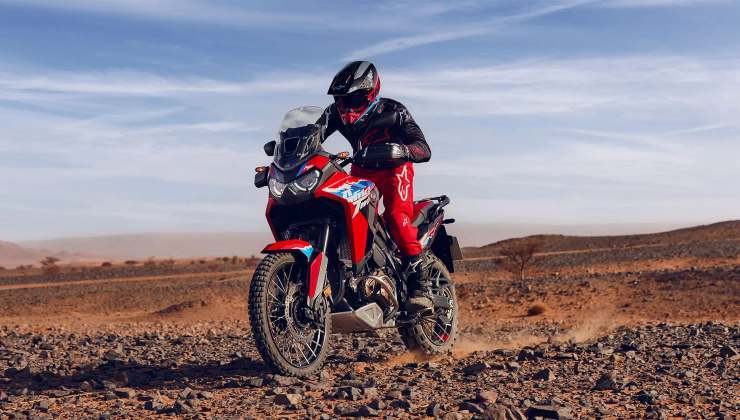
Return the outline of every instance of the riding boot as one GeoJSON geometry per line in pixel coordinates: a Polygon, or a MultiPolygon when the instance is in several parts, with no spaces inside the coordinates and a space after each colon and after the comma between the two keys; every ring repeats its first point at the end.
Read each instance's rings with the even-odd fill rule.
{"type": "Polygon", "coordinates": [[[407,311],[412,314],[419,314],[433,311],[432,290],[432,285],[427,272],[423,255],[420,254],[407,258],[405,264],[405,269],[407,276],[407,285],[409,286],[410,296],[405,306],[407,311]]]}

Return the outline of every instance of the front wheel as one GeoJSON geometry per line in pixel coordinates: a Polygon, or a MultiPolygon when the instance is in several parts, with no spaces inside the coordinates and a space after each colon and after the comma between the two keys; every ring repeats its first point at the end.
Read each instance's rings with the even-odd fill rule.
{"type": "Polygon", "coordinates": [[[419,350],[426,354],[441,354],[449,351],[454,347],[458,334],[458,303],[453,282],[449,272],[443,262],[432,254],[428,274],[432,281],[432,292],[436,295],[446,297],[451,304],[449,309],[436,308],[432,315],[423,317],[411,324],[402,324],[399,328],[399,332],[408,350],[419,350]]]}
{"type": "Polygon", "coordinates": [[[283,375],[305,377],[313,374],[323,366],[330,345],[331,329],[330,315],[326,312],[319,321],[306,310],[305,265],[298,262],[291,253],[279,253],[266,256],[257,267],[250,286],[249,301],[250,324],[257,348],[265,362],[272,368],[283,375]]]}

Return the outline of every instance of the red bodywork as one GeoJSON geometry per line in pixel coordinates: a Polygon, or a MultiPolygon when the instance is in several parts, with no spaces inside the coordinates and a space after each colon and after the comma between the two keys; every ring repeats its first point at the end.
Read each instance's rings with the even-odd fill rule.
{"type": "Polygon", "coordinates": [[[297,255],[303,256],[309,268],[308,273],[308,302],[310,306],[323,288],[326,275],[327,260],[322,252],[314,252],[314,248],[309,242],[301,240],[284,240],[266,246],[261,252],[268,253],[293,252],[297,255]]]}
{"type": "MultiPolygon", "coordinates": [[[[314,198],[325,198],[338,203],[342,206],[345,217],[352,260],[354,264],[359,264],[366,252],[366,242],[368,237],[369,225],[366,211],[362,211],[370,202],[378,199],[377,189],[371,181],[351,176],[345,172],[339,170],[315,190],[314,198]]],[[[300,240],[286,240],[274,243],[264,248],[263,253],[294,252],[300,251],[306,258],[308,266],[308,276],[307,283],[308,287],[309,305],[317,298],[325,283],[327,260],[326,256],[319,250],[314,250],[310,243],[300,240]]],[[[298,168],[297,176],[307,172],[312,169],[324,170],[331,160],[325,155],[316,155],[310,159],[302,166],[298,168]]],[[[270,217],[271,209],[279,203],[273,197],[269,197],[266,210],[266,217],[274,237],[279,241],[279,233],[275,229],[270,217]]],[[[271,165],[270,176],[274,170],[271,165]]]]}
{"type": "MultiPolygon", "coordinates": [[[[323,184],[318,187],[314,193],[315,198],[326,198],[339,203],[343,207],[345,216],[352,260],[354,264],[358,264],[364,256],[369,226],[367,218],[360,210],[366,206],[373,194],[377,200],[378,195],[374,184],[367,180],[351,176],[345,172],[339,171],[333,175],[323,184]]],[[[326,155],[316,155],[310,159],[298,169],[298,176],[314,168],[322,170],[329,164],[330,160],[326,155]]],[[[266,216],[274,237],[278,240],[278,235],[270,219],[270,211],[276,203],[271,196],[267,203],[266,216]]],[[[274,169],[270,167],[271,175],[274,169]]]]}
{"type": "Polygon", "coordinates": [[[343,172],[337,172],[315,191],[316,198],[326,198],[340,203],[343,207],[347,228],[351,254],[353,263],[358,264],[364,257],[369,226],[369,222],[366,216],[360,211],[372,200],[374,195],[376,201],[378,196],[375,185],[371,181],[351,176],[343,172]]]}
{"type": "Polygon", "coordinates": [[[432,201],[426,200],[424,201],[419,201],[414,203],[413,212],[413,216],[412,220],[415,220],[419,215],[423,211],[427,208],[430,207],[434,204],[432,201]]]}
{"type": "MultiPolygon", "coordinates": [[[[297,250],[302,251],[305,255],[304,249],[309,249],[314,250],[311,244],[305,241],[299,240],[284,240],[267,245],[262,251],[264,253],[274,253],[284,251],[290,251],[297,250]]],[[[310,254],[307,254],[307,257],[310,257],[310,254]]]]}

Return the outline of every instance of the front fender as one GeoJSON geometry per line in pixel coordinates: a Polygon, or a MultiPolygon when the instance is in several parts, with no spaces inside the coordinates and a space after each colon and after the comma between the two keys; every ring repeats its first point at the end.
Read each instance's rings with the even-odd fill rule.
{"type": "Polygon", "coordinates": [[[280,241],[267,245],[261,252],[268,254],[273,253],[297,251],[306,258],[307,262],[311,259],[314,249],[310,243],[306,241],[292,239],[294,240],[286,240],[280,241]]]}
{"type": "Polygon", "coordinates": [[[309,307],[313,306],[323,290],[326,283],[327,267],[327,259],[321,251],[314,252],[314,247],[308,242],[301,240],[284,240],[268,245],[261,251],[266,254],[285,252],[290,252],[305,257],[306,266],[308,266],[306,284],[308,292],[308,303],[309,307]]]}

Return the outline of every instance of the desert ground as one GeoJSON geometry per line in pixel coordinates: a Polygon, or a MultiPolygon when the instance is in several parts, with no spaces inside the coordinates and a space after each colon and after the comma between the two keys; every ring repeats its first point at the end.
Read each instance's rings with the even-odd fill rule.
{"type": "Polygon", "coordinates": [[[366,417],[403,418],[436,417],[448,419],[599,418],[738,418],[740,407],[740,222],[734,221],[652,235],[598,237],[540,236],[499,242],[479,248],[467,248],[453,275],[460,304],[460,337],[453,353],[436,357],[407,352],[394,329],[371,334],[337,335],[327,365],[316,377],[303,380],[274,375],[265,368],[251,340],[246,308],[247,291],[256,260],[239,258],[117,263],[102,268],[99,264],[0,270],[0,418],[138,418],[177,417],[311,418],[366,417]],[[539,246],[522,282],[507,269],[506,250],[530,240],[539,246]]]}

